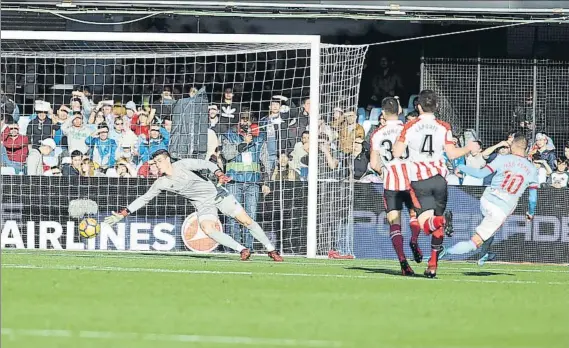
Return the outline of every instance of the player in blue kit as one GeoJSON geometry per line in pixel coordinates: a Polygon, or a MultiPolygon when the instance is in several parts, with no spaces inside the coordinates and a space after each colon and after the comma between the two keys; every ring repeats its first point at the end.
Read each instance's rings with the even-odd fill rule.
{"type": "Polygon", "coordinates": [[[529,208],[526,216],[530,220],[534,217],[537,201],[538,173],[536,168],[527,158],[526,150],[528,141],[522,136],[516,136],[511,145],[511,154],[498,156],[495,160],[481,169],[472,168],[464,165],[459,165],[458,170],[468,175],[478,178],[483,178],[491,174],[496,173],[492,180],[491,185],[487,187],[480,201],[481,210],[484,217],[471,240],[458,243],[446,250],[446,254],[465,254],[476,250],[482,246],[483,251],[482,256],[478,263],[481,267],[487,259],[487,251],[493,239],[495,233],[512,213],[516,207],[519,199],[529,186],[529,208]]]}

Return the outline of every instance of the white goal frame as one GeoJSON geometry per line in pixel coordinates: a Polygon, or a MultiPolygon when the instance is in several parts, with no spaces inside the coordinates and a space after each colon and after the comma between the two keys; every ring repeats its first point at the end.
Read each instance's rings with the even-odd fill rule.
{"type": "MultiPolygon", "coordinates": [[[[310,81],[309,86],[310,90],[309,97],[311,101],[310,112],[310,123],[309,130],[310,134],[318,134],[318,122],[320,110],[320,85],[321,39],[319,35],[283,35],[261,34],[213,34],[157,33],[107,32],[18,31],[1,30],[0,35],[0,40],[28,40],[32,39],[46,41],[92,41],[123,42],[151,42],[174,43],[193,43],[262,44],[310,44],[310,81]]],[[[310,151],[309,156],[307,211],[307,258],[315,258],[317,253],[317,244],[318,162],[317,151],[310,151]]],[[[318,136],[310,136],[310,148],[318,149],[318,136]]]]}

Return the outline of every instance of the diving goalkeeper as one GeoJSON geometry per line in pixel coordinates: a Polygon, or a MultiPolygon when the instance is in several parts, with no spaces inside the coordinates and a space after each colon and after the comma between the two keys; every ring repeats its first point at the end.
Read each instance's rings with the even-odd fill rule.
{"type": "Polygon", "coordinates": [[[249,250],[218,229],[219,224],[218,209],[225,215],[235,219],[247,228],[256,239],[262,243],[268,252],[268,256],[275,261],[280,262],[284,260],[277,252],[258,223],[254,221],[247,214],[241,205],[222,186],[217,186],[198,171],[208,170],[216,175],[220,184],[224,184],[232,180],[225,175],[213,162],[197,159],[183,159],[172,163],[170,155],[167,150],[158,150],[151,155],[161,174],[146,193],[135,200],[126,208],[105,218],[104,222],[111,226],[119,222],[127,216],[143,207],[163,191],[173,192],[181,195],[190,201],[195,208],[201,229],[212,239],[224,246],[240,252],[241,260],[248,260],[251,254],[249,250]]]}
{"type": "Polygon", "coordinates": [[[459,242],[445,251],[449,254],[464,254],[476,250],[482,246],[483,258],[478,262],[481,267],[487,259],[487,251],[493,240],[493,236],[515,209],[521,195],[529,186],[529,205],[527,215],[528,220],[532,219],[535,213],[537,202],[538,175],[535,166],[527,158],[526,150],[527,146],[527,141],[524,136],[516,136],[511,145],[511,154],[505,155],[500,155],[488,165],[480,170],[463,165],[459,165],[457,169],[466,174],[478,178],[483,178],[495,172],[490,186],[486,189],[480,200],[481,211],[484,217],[470,241],[459,242]]]}

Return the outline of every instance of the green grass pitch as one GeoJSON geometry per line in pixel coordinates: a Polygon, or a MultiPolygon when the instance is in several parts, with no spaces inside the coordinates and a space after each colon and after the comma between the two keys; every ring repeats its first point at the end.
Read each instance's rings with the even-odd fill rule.
{"type": "MultiPolygon", "coordinates": [[[[289,258],[282,264],[271,263],[265,256],[254,256],[251,262],[241,262],[232,256],[166,255],[131,253],[109,253],[3,250],[2,255],[2,348],[53,348],[260,347],[466,348],[501,347],[527,348],[542,347],[569,347],[569,269],[565,266],[487,264],[483,269],[474,264],[441,262],[437,279],[400,277],[396,262],[369,260],[336,261],[289,258]]],[[[417,273],[423,273],[423,265],[414,265],[417,273]]]]}

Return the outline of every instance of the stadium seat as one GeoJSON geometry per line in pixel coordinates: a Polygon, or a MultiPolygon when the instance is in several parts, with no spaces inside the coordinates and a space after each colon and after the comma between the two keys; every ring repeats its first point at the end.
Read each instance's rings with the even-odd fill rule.
{"type": "Polygon", "coordinates": [[[373,108],[370,113],[370,117],[369,120],[372,121],[378,122],[382,111],[382,108],[373,108]]]}

